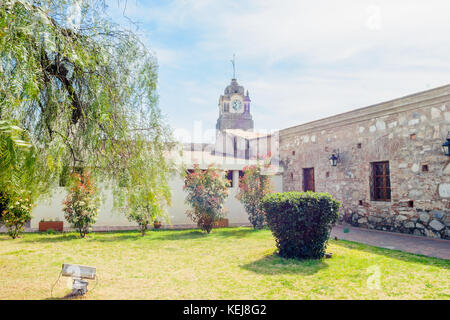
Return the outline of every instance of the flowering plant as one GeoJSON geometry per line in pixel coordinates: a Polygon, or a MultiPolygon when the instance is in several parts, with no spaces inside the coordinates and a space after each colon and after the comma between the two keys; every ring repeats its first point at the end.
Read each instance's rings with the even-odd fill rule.
{"type": "Polygon", "coordinates": [[[203,230],[209,233],[213,226],[214,222],[224,217],[223,203],[228,195],[228,190],[227,188],[229,183],[225,176],[225,172],[216,168],[211,165],[205,170],[201,170],[198,165],[194,165],[194,170],[191,172],[186,174],[184,190],[187,191],[186,203],[190,205],[192,209],[186,212],[189,217],[203,230]]]}
{"type": "Polygon", "coordinates": [[[267,194],[273,191],[273,186],[268,175],[263,175],[262,170],[269,167],[269,163],[262,165],[254,165],[243,167],[243,175],[239,180],[239,190],[236,197],[244,206],[249,216],[249,219],[255,229],[262,229],[265,223],[264,214],[261,205],[261,199],[267,194]]]}
{"type": "Polygon", "coordinates": [[[96,191],[90,177],[89,173],[78,174],[74,172],[71,176],[71,186],[68,194],[63,203],[64,207],[63,210],[65,219],[79,232],[81,237],[85,237],[88,232],[90,227],[95,223],[98,213],[99,198],[96,195],[96,191]]]}
{"type": "Polygon", "coordinates": [[[13,239],[17,238],[20,232],[24,230],[25,224],[32,218],[31,214],[32,208],[32,204],[30,196],[24,193],[16,194],[9,199],[8,204],[6,208],[2,213],[2,220],[4,224],[8,229],[8,233],[13,239]]]}

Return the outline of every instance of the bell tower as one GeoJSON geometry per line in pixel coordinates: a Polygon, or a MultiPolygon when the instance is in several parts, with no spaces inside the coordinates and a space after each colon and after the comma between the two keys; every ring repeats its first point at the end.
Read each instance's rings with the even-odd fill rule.
{"type": "Polygon", "coordinates": [[[250,104],[251,102],[248,91],[244,94],[244,87],[238,84],[237,80],[233,78],[230,84],[225,88],[224,93],[219,99],[219,117],[216,125],[216,129],[222,131],[228,129],[239,129],[247,131],[252,131],[254,127],[252,116],[250,112],[250,104]]]}

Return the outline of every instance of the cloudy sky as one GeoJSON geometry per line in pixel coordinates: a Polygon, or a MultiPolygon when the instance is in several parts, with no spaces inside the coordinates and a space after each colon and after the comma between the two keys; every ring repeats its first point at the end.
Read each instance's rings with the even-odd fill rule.
{"type": "Polygon", "coordinates": [[[110,16],[119,23],[137,30],[156,55],[159,63],[159,92],[161,109],[176,132],[193,132],[193,128],[201,125],[201,130],[214,129],[218,114],[218,98],[232,77],[231,57],[236,54],[237,81],[249,90],[252,101],[252,112],[257,129],[276,129],[288,127],[450,83],[450,2],[445,0],[348,1],[254,0],[180,0],[170,1],[130,0],[126,1],[108,0],[110,16]],[[129,19],[138,24],[129,25],[129,19]]]}

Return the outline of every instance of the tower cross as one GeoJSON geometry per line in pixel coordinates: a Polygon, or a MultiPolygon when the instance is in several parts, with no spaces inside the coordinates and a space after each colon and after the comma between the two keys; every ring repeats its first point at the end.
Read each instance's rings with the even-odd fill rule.
{"type": "Polygon", "coordinates": [[[233,58],[234,59],[230,60],[232,64],[233,68],[233,79],[234,79],[236,78],[235,73],[235,54],[233,54],[233,58]]]}

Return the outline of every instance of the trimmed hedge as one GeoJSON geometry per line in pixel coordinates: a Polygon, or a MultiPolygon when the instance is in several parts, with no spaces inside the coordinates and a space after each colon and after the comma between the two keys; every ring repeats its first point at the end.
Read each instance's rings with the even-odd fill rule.
{"type": "Polygon", "coordinates": [[[318,193],[307,191],[309,192],[295,192],[273,193],[265,196],[262,200],[262,207],[265,212],[267,223],[273,234],[276,239],[276,244],[279,251],[279,255],[285,258],[308,259],[321,259],[325,254],[326,246],[332,226],[336,223],[338,219],[340,203],[327,193],[318,193]]]}

